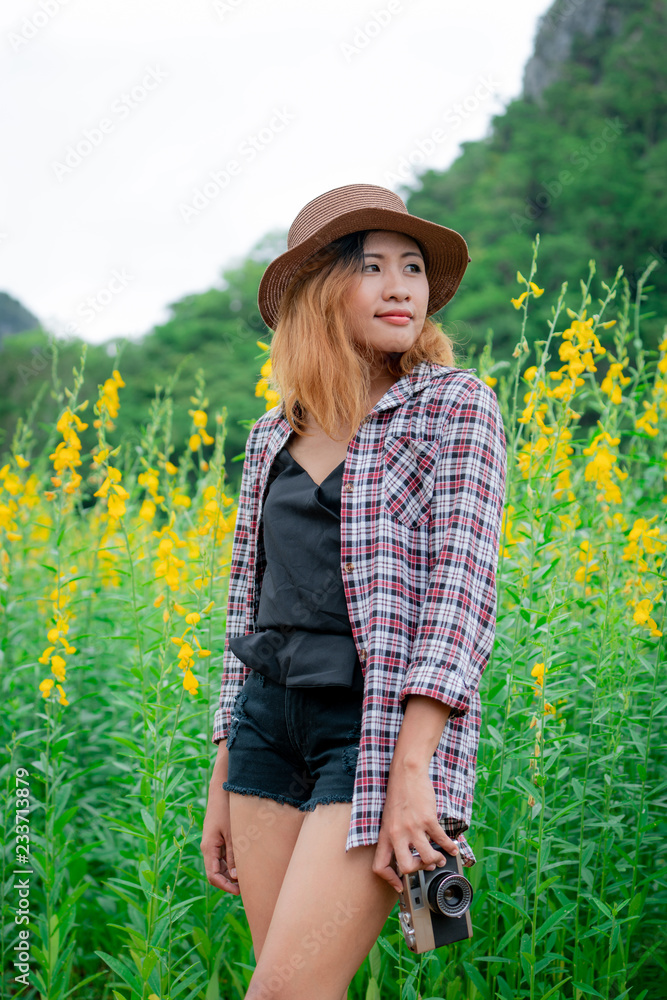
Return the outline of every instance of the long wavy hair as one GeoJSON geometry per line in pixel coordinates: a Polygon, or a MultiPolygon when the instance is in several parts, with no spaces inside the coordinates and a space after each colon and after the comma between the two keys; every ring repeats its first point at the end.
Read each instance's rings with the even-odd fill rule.
{"type": "MultiPolygon", "coordinates": [[[[305,418],[308,412],[328,436],[335,439],[345,425],[351,428],[348,443],[354,436],[367,413],[372,369],[378,358],[371,345],[356,340],[352,334],[354,321],[348,306],[348,293],[360,275],[364,259],[364,245],[369,229],[342,237],[325,246],[306,262],[295,275],[281,298],[277,323],[271,344],[271,375],[268,383],[280,394],[286,418],[296,434],[307,434],[305,418]]],[[[427,318],[419,337],[408,351],[387,355],[387,370],[397,378],[409,372],[422,360],[449,366],[455,366],[454,343],[434,320],[427,318]]],[[[428,279],[428,259],[420,246],[424,257],[428,279]]]]}

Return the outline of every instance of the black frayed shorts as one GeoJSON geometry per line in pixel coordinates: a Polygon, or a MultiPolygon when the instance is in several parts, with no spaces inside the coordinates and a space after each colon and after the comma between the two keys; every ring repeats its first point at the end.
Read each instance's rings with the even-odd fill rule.
{"type": "Polygon", "coordinates": [[[297,807],[303,811],[313,810],[319,803],[352,802],[361,726],[363,692],[337,686],[301,688],[287,687],[252,670],[234,704],[227,740],[229,770],[223,788],[229,791],[268,798],[297,807]]]}

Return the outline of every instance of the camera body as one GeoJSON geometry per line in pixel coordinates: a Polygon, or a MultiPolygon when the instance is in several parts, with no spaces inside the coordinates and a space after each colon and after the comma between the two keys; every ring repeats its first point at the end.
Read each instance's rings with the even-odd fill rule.
{"type": "MultiPolygon", "coordinates": [[[[438,844],[431,842],[431,846],[446,858],[447,865],[432,871],[420,870],[402,876],[403,889],[399,895],[399,922],[408,946],[413,952],[420,953],[462,940],[473,936],[469,910],[473,895],[472,886],[463,873],[460,855],[451,856],[438,844]]],[[[412,850],[413,856],[419,856],[418,851],[412,850]]]]}

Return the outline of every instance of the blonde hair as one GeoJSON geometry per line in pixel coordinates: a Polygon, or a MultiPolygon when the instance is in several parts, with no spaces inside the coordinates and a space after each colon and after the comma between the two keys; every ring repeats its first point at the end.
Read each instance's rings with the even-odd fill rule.
{"type": "MultiPolygon", "coordinates": [[[[341,238],[327,245],[306,262],[295,275],[281,298],[277,323],[271,344],[271,385],[280,395],[287,421],[297,434],[306,434],[305,414],[309,413],[328,436],[334,438],[344,426],[351,426],[348,442],[353,438],[368,410],[373,350],[370,345],[356,341],[352,335],[353,319],[347,305],[347,294],[354,280],[358,279],[363,261],[363,246],[368,231],[361,231],[341,238]]],[[[409,372],[422,360],[452,367],[455,363],[453,343],[436,322],[427,317],[417,341],[405,353],[388,356],[386,368],[392,375],[399,377],[409,372]]],[[[427,276],[428,262],[425,256],[427,276]]]]}

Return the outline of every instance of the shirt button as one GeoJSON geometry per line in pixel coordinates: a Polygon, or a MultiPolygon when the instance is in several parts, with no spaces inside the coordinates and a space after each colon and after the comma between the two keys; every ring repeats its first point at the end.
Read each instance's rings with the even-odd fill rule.
{"type": "Polygon", "coordinates": [[[353,490],[353,484],[349,482],[348,482],[346,483],[345,483],[343,488],[345,492],[346,491],[349,492],[353,490]]]}
{"type": "Polygon", "coordinates": [[[354,564],[350,562],[349,562],[344,565],[344,568],[347,573],[352,572],[354,568],[354,564]]]}

